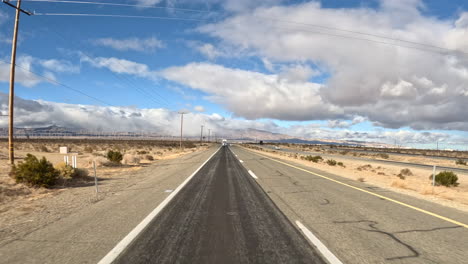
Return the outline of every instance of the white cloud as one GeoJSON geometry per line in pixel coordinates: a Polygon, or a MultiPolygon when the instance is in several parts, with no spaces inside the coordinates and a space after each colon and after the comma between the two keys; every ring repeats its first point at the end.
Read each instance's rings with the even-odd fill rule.
{"type": "MultiPolygon", "coordinates": [[[[176,112],[161,108],[157,109],[141,109],[133,107],[113,107],[89,105],[57,103],[39,100],[27,100],[17,97],[15,107],[16,115],[15,126],[20,127],[42,127],[54,125],[72,129],[91,131],[150,132],[157,133],[161,135],[178,135],[180,127],[180,115],[176,112]]],[[[395,139],[400,143],[432,143],[438,141],[449,143],[453,142],[457,144],[468,143],[468,137],[450,135],[446,133],[416,132],[406,130],[392,131],[375,130],[371,131],[330,130],[321,127],[317,124],[295,125],[287,128],[279,126],[271,121],[257,121],[226,118],[216,113],[210,115],[199,113],[188,113],[184,119],[184,136],[199,137],[201,123],[220,137],[237,137],[249,129],[263,130],[278,133],[309,139],[357,140],[393,143],[395,139]]],[[[5,112],[8,108],[8,95],[0,92],[0,111],[5,112]]],[[[7,127],[7,119],[0,119],[0,127],[7,127]]],[[[359,116],[354,119],[361,119],[359,116]]]]}
{"type": "Polygon", "coordinates": [[[43,66],[45,68],[54,72],[63,73],[77,73],[81,72],[79,66],[75,65],[68,61],[62,60],[51,59],[47,60],[39,60],[39,64],[43,66]]]}
{"type": "Polygon", "coordinates": [[[164,43],[160,40],[154,37],[144,39],[138,38],[132,37],[134,38],[121,39],[107,38],[103,38],[92,40],[92,43],[99,46],[109,47],[121,51],[128,51],[151,52],[155,51],[157,49],[165,47],[164,43]]]}
{"type": "Polygon", "coordinates": [[[140,5],[153,6],[163,1],[161,0],[134,0],[136,3],[140,5]]]}
{"type": "Polygon", "coordinates": [[[332,117],[342,117],[343,113],[340,109],[324,103],[319,94],[321,84],[291,82],[276,75],[268,75],[255,72],[228,68],[218,65],[206,63],[192,63],[181,67],[173,67],[163,70],[160,74],[165,78],[204,92],[208,94],[208,99],[212,101],[223,105],[236,115],[251,119],[264,118],[269,118],[287,120],[302,120],[325,119],[332,117]]]}
{"type": "Polygon", "coordinates": [[[199,106],[195,106],[194,109],[195,111],[200,112],[205,112],[205,108],[203,106],[197,105],[199,106]]]}
{"type": "Polygon", "coordinates": [[[223,53],[217,49],[211,44],[207,43],[203,43],[203,44],[196,46],[196,48],[199,52],[207,57],[212,60],[222,55],[223,53]]]}
{"type": "MultiPolygon", "coordinates": [[[[322,7],[318,1],[286,6],[263,7],[236,14],[218,23],[201,26],[200,31],[218,39],[225,45],[237,46],[263,59],[266,68],[278,70],[276,65],[318,65],[329,78],[314,95],[315,101],[342,111],[346,117],[359,115],[367,118],[376,125],[393,128],[409,126],[416,129],[457,129],[468,130],[468,121],[464,117],[468,115],[466,96],[459,96],[466,93],[468,80],[468,42],[466,36],[468,32],[468,13],[462,13],[459,18],[451,20],[440,20],[434,17],[427,17],[422,14],[423,2],[416,0],[407,1],[382,0],[379,8],[375,9],[364,7],[332,9],[322,7]],[[441,49],[405,42],[405,40],[450,49],[456,49],[460,53],[438,53],[441,49]],[[369,33],[377,36],[358,34],[329,28],[335,28],[369,33]],[[386,42],[392,45],[385,45],[377,42],[386,42]],[[377,37],[386,36],[397,40],[377,37]],[[404,46],[398,47],[392,44],[404,46]]],[[[297,77],[295,79],[304,85],[308,85],[307,79],[312,73],[302,72],[296,68],[297,77]]],[[[298,97],[307,97],[307,93],[300,90],[291,90],[298,97]]],[[[294,108],[304,101],[289,104],[294,108]]],[[[289,115],[280,115],[284,119],[289,119],[289,115]]]]}
{"type": "Polygon", "coordinates": [[[101,57],[91,58],[87,56],[82,56],[81,61],[89,63],[92,66],[98,68],[105,68],[115,73],[132,75],[153,80],[157,80],[157,72],[151,71],[149,67],[145,64],[135,62],[123,59],[112,57],[106,58],[108,57],[101,57]]]}

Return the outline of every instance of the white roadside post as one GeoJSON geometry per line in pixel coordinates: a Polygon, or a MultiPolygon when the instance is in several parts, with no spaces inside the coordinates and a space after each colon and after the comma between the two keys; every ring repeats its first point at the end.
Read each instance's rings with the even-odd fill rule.
{"type": "Polygon", "coordinates": [[[433,167],[432,179],[433,193],[434,195],[435,180],[436,166],[435,164],[433,167]]]}
{"type": "Polygon", "coordinates": [[[97,197],[98,195],[99,190],[98,187],[98,183],[96,171],[96,166],[95,161],[93,161],[94,177],[95,181],[96,195],[97,197]]]}

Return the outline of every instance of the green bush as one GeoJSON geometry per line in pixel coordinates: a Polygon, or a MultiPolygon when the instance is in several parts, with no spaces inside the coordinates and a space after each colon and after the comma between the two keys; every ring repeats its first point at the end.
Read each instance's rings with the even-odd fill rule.
{"type": "Polygon", "coordinates": [[[386,153],[380,153],[378,156],[384,159],[389,159],[389,155],[386,153]]]}
{"type": "Polygon", "coordinates": [[[327,160],[326,163],[331,166],[336,166],[337,164],[337,162],[336,161],[332,159],[333,160],[327,160]]]}
{"type": "Polygon", "coordinates": [[[107,154],[107,158],[109,161],[113,163],[120,164],[123,158],[123,157],[122,153],[118,151],[114,151],[110,150],[107,154]]]}
{"type": "Polygon", "coordinates": [[[24,161],[13,167],[13,175],[17,183],[23,183],[27,184],[31,186],[42,187],[50,187],[54,185],[59,177],[59,173],[53,166],[45,157],[39,160],[33,154],[28,154],[24,161]]]}
{"type": "Polygon", "coordinates": [[[320,156],[313,156],[309,155],[302,158],[308,161],[311,161],[315,163],[317,163],[322,160],[324,159],[320,156]]]}
{"type": "MultiPolygon", "coordinates": [[[[448,187],[453,186],[455,187],[459,185],[458,180],[458,176],[454,173],[450,171],[444,171],[442,172],[441,172],[435,176],[435,182],[437,186],[441,186],[440,185],[448,187]]],[[[432,174],[429,178],[432,180],[433,178],[432,174]]]]}
{"type": "Polygon", "coordinates": [[[456,162],[456,165],[465,165],[466,167],[467,163],[466,161],[462,159],[458,159],[456,162]]]}

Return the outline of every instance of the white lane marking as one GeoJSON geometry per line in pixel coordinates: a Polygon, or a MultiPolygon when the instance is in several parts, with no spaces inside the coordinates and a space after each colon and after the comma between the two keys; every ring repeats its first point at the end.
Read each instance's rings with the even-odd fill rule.
{"type": "Polygon", "coordinates": [[[315,245],[320,252],[327,260],[330,264],[343,264],[323,243],[308,229],[301,223],[301,222],[297,221],[295,223],[304,234],[310,242],[315,245]]]}
{"type": "Polygon", "coordinates": [[[242,164],[244,161],[243,161],[239,159],[239,160],[242,164]]]}
{"type": "Polygon", "coordinates": [[[248,172],[254,179],[258,179],[258,177],[250,170],[248,170],[248,172]]]}
{"type": "Polygon", "coordinates": [[[144,229],[164,208],[177,194],[195,175],[221,148],[219,148],[216,152],[211,155],[204,163],[183,182],[164,200],[147,216],[128,234],[103,258],[97,264],[109,264],[113,262],[125,249],[144,229]]]}

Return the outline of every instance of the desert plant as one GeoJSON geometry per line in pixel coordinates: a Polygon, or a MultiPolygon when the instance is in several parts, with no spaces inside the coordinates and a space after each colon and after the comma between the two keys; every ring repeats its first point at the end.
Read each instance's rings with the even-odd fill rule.
{"type": "Polygon", "coordinates": [[[466,167],[467,163],[466,161],[462,159],[458,159],[457,161],[456,159],[456,165],[465,165],[466,167]]]}
{"type": "Polygon", "coordinates": [[[148,154],[148,152],[144,150],[142,151],[137,151],[137,154],[141,155],[148,154]]]}
{"type": "Polygon", "coordinates": [[[55,169],[58,171],[60,176],[65,179],[71,179],[73,175],[74,171],[74,169],[72,166],[65,164],[67,163],[62,162],[57,164],[56,163],[55,169]]]}
{"type": "Polygon", "coordinates": [[[50,187],[54,185],[59,176],[59,173],[48,160],[44,157],[40,160],[35,156],[31,154],[27,154],[27,155],[23,162],[19,163],[17,166],[13,167],[12,173],[17,183],[25,183],[32,186],[45,187],[50,187]]]}
{"type": "MultiPolygon", "coordinates": [[[[435,177],[435,181],[436,185],[440,186],[441,185],[448,187],[453,186],[455,187],[459,185],[458,180],[458,176],[454,173],[450,171],[445,171],[438,173],[435,177]]],[[[432,175],[428,178],[431,180],[433,179],[433,175],[432,175]]]]}
{"type": "Polygon", "coordinates": [[[344,162],[338,162],[337,165],[343,167],[344,167],[346,166],[342,163],[344,162]]]}
{"type": "Polygon", "coordinates": [[[389,159],[389,155],[386,153],[380,153],[378,156],[384,159],[389,159]]]}
{"type": "Polygon", "coordinates": [[[320,156],[313,156],[309,155],[302,158],[308,161],[311,161],[315,163],[319,162],[320,161],[324,159],[320,156]]]}
{"type": "Polygon", "coordinates": [[[337,162],[335,160],[331,159],[332,160],[327,160],[326,163],[331,166],[336,166],[337,164],[337,162]]]}
{"type": "Polygon", "coordinates": [[[400,173],[401,175],[406,176],[413,176],[413,174],[411,170],[407,168],[403,169],[400,171],[400,173]]]}
{"type": "Polygon", "coordinates": [[[107,158],[110,162],[118,164],[120,164],[123,158],[123,156],[121,152],[117,151],[110,150],[107,154],[107,158]]]}
{"type": "Polygon", "coordinates": [[[49,150],[46,146],[42,145],[41,145],[39,149],[41,152],[49,152],[49,150]]]}
{"type": "Polygon", "coordinates": [[[153,161],[154,159],[155,158],[151,155],[146,155],[146,159],[150,161],[153,161]]]}
{"type": "Polygon", "coordinates": [[[94,149],[90,146],[86,146],[84,149],[84,152],[89,153],[93,153],[94,149]]]}

